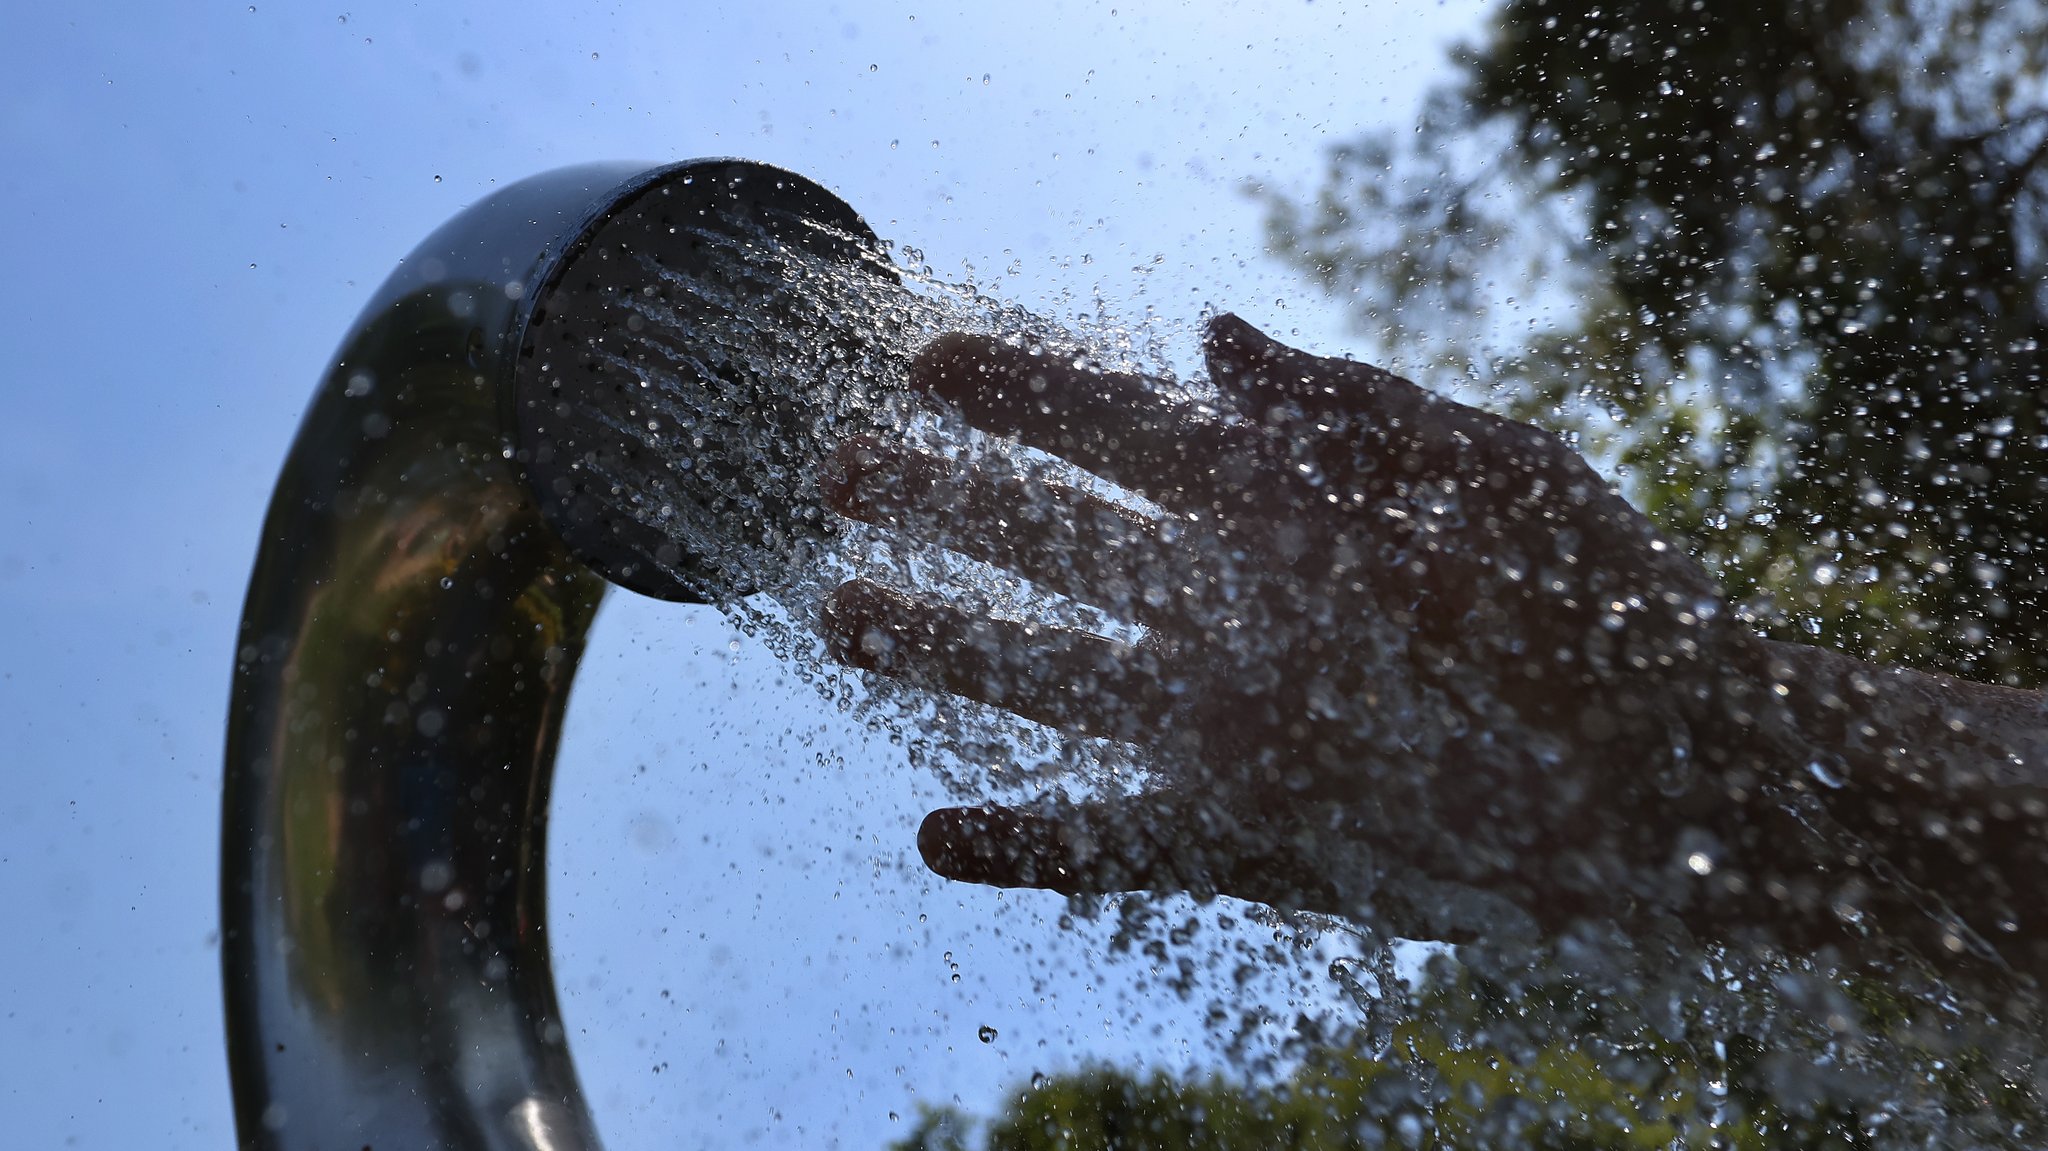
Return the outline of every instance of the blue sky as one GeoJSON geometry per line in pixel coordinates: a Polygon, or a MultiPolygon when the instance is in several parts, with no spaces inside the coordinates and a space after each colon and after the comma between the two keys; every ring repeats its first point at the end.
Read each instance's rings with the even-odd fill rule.
{"type": "MultiPolygon", "coordinates": [[[[919,248],[940,275],[975,277],[1035,309],[1193,318],[1205,305],[1231,309],[1325,351],[1346,346],[1339,315],[1266,256],[1245,180],[1305,187],[1330,142],[1410,116],[1453,40],[1480,27],[1477,0],[1258,4],[302,4],[296,2],[21,5],[0,42],[0,212],[10,269],[0,285],[0,770],[0,1102],[14,1146],[230,1146],[214,945],[218,762],[235,623],[267,492],[315,379],[368,293],[428,230],[499,183],[578,160],[738,155],[785,165],[834,188],[890,239],[919,248]]],[[[552,879],[557,967],[583,1076],[610,1147],[803,1145],[880,1147],[919,1099],[985,1108],[1006,1085],[1092,1057],[1177,1063],[1209,1057],[1195,1009],[1146,995],[1140,966],[1101,955],[1100,930],[1059,928],[1062,901],[939,885],[917,867],[910,834],[935,789],[883,741],[868,741],[716,616],[615,596],[600,619],[558,766],[552,879]]],[[[1278,1005],[1307,991],[1282,974],[1265,993],[1278,1005]]]]}

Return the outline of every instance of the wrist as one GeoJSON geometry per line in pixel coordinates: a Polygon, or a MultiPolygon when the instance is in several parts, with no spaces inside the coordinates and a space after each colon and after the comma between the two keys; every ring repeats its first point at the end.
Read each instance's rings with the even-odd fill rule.
{"type": "Polygon", "coordinates": [[[1802,817],[1809,788],[1800,782],[1813,755],[1813,741],[1796,714],[1774,646],[1732,621],[1717,621],[1702,637],[1698,658],[1674,690],[1689,743],[1682,787],[1662,789],[1661,832],[1671,847],[1662,862],[1681,918],[1702,939],[1744,949],[1763,948],[1807,954],[1842,945],[1853,936],[1853,915],[1839,897],[1844,890],[1841,852],[1802,817]]]}
{"type": "Polygon", "coordinates": [[[1716,755],[1725,807],[1722,822],[1732,861],[1752,888],[1716,911],[1731,927],[1778,939],[1789,950],[1838,946],[1857,953],[1912,951],[1947,971],[1981,965],[2048,971],[2048,912],[2037,895],[2038,877],[2048,874],[2038,829],[2048,820],[2048,790],[2041,787],[2041,696],[1876,664],[1824,649],[1747,637],[1728,648],[1716,755]]]}

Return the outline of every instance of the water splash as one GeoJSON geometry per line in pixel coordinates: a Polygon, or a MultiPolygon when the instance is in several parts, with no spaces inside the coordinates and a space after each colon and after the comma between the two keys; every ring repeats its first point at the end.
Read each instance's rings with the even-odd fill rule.
{"type": "MultiPolygon", "coordinates": [[[[977,332],[1162,376],[1157,333],[1108,323],[1079,334],[917,269],[885,277],[762,232],[724,226],[692,229],[687,238],[712,258],[684,270],[643,253],[609,288],[624,322],[586,343],[587,357],[639,399],[627,408],[593,404],[589,414],[657,464],[600,467],[597,477],[638,522],[661,531],[683,557],[668,572],[769,642],[841,706],[855,708],[965,798],[1003,800],[1057,788],[1074,801],[1137,793],[1156,783],[1154,763],[1117,741],[1073,738],[984,705],[875,680],[859,687],[824,664],[815,629],[824,597],[854,576],[962,603],[975,611],[1103,632],[1116,618],[955,554],[837,519],[824,509],[819,484],[838,448],[856,434],[898,437],[971,469],[1000,463],[1025,475],[1083,482],[1049,458],[986,437],[917,402],[905,382],[915,351],[943,332],[977,332]]],[[[1587,931],[1541,941],[1518,908],[1482,891],[1428,878],[1330,847],[1321,862],[1349,872],[1355,924],[1323,923],[1358,943],[1359,956],[1322,967],[1345,1007],[1309,1030],[1385,1057],[1421,1004],[1395,969],[1393,931],[1421,929],[1474,944],[1431,951],[1489,997],[1460,1023],[1459,1039],[1491,1052],[1542,1052],[1564,1044],[1638,1089],[1693,1101],[1673,1112],[1683,1139],[1717,1140],[1740,1107],[1770,1106],[1792,1116],[1853,1115],[1858,1137],[1893,1147],[2004,1140],[2030,1119],[2037,1050],[2028,1028],[2032,999],[1975,1002],[1903,955],[1883,986],[1814,958],[1702,946],[1670,916],[1646,915],[1634,934],[1587,931]]],[[[1454,753],[1473,779],[1509,785],[1474,802],[1525,804],[1529,821],[1571,817],[1547,792],[1544,768],[1566,754],[1520,723],[1476,676],[1415,677],[1416,638],[1400,623],[1407,605],[1361,601],[1327,624],[1326,638],[1379,671],[1369,684],[1334,683],[1308,697],[1322,722],[1347,725],[1366,753],[1348,768],[1365,803],[1346,840],[1398,844],[1435,874],[1467,874],[1508,846],[1474,838],[1429,786],[1454,753]]],[[[1277,575],[1220,552],[1203,557],[1218,589],[1216,625],[1246,673],[1278,664],[1263,611],[1277,575]]],[[[1178,921],[1133,898],[1118,912],[1139,953],[1197,964],[1226,964],[1178,921]]],[[[1425,541],[1464,522],[1456,494],[1433,490],[1403,510],[1425,541]]],[[[1656,789],[1675,797],[1695,786],[1699,772],[1682,731],[1656,789]]],[[[1713,873],[1716,856],[1704,847],[1678,855],[1698,877],[1713,873]]],[[[1843,786],[1833,760],[1812,759],[1810,773],[1826,789],[1843,786]]],[[[1157,590],[1136,572],[1127,595],[1145,600],[1157,590]]],[[[1214,401],[1205,379],[1167,383],[1214,401]]],[[[1111,491],[1136,511],[1158,513],[1133,495],[1111,491]]],[[[1216,1019],[1234,1019],[1219,991],[1216,1019]]]]}

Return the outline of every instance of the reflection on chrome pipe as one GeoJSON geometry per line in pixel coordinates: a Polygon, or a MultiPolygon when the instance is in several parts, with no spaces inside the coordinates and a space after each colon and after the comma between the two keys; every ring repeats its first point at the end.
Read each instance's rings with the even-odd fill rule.
{"type": "Polygon", "coordinates": [[[568,692],[607,578],[664,599],[692,599],[692,562],[642,517],[622,513],[583,471],[607,451],[562,403],[561,382],[540,379],[547,349],[600,338],[616,288],[605,271],[628,249],[661,266],[703,259],[702,231],[731,224],[881,273],[872,235],[844,203],[800,177],[743,161],[704,161],[658,168],[600,164],[553,172],[501,190],[441,228],[383,285],[353,329],[315,396],[272,499],[241,625],[227,741],[224,805],[222,942],[229,1054],[241,1146],[278,1149],[595,1148],[596,1136],[572,1066],[550,970],[546,935],[544,837],[551,771],[568,692]]]}

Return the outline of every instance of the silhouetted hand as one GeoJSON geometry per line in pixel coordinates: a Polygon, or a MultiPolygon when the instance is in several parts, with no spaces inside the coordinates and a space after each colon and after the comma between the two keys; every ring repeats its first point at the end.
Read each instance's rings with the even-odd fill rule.
{"type": "Polygon", "coordinates": [[[1072,892],[1184,889],[1385,919],[1400,932],[1446,939],[1470,930],[1454,892],[1500,895],[1547,927],[1626,912],[1642,900],[1685,902],[1721,858],[1744,792],[1701,780],[1694,761],[1730,727],[1722,669],[1753,660],[1710,578],[1552,434],[1445,400],[1373,366],[1305,355],[1226,315],[1210,324],[1204,350],[1221,405],[1203,407],[1155,380],[1103,372],[1069,356],[969,335],[942,337],[917,357],[912,383],[984,430],[1059,456],[1163,508],[1160,518],[1081,488],[865,439],[842,450],[827,498],[841,514],[920,535],[1143,626],[1136,643],[1028,622],[984,618],[862,581],[841,586],[825,607],[827,640],[841,661],[993,705],[1072,733],[1138,745],[1158,784],[1141,795],[933,812],[919,833],[920,850],[934,871],[962,880],[1072,892]]]}

